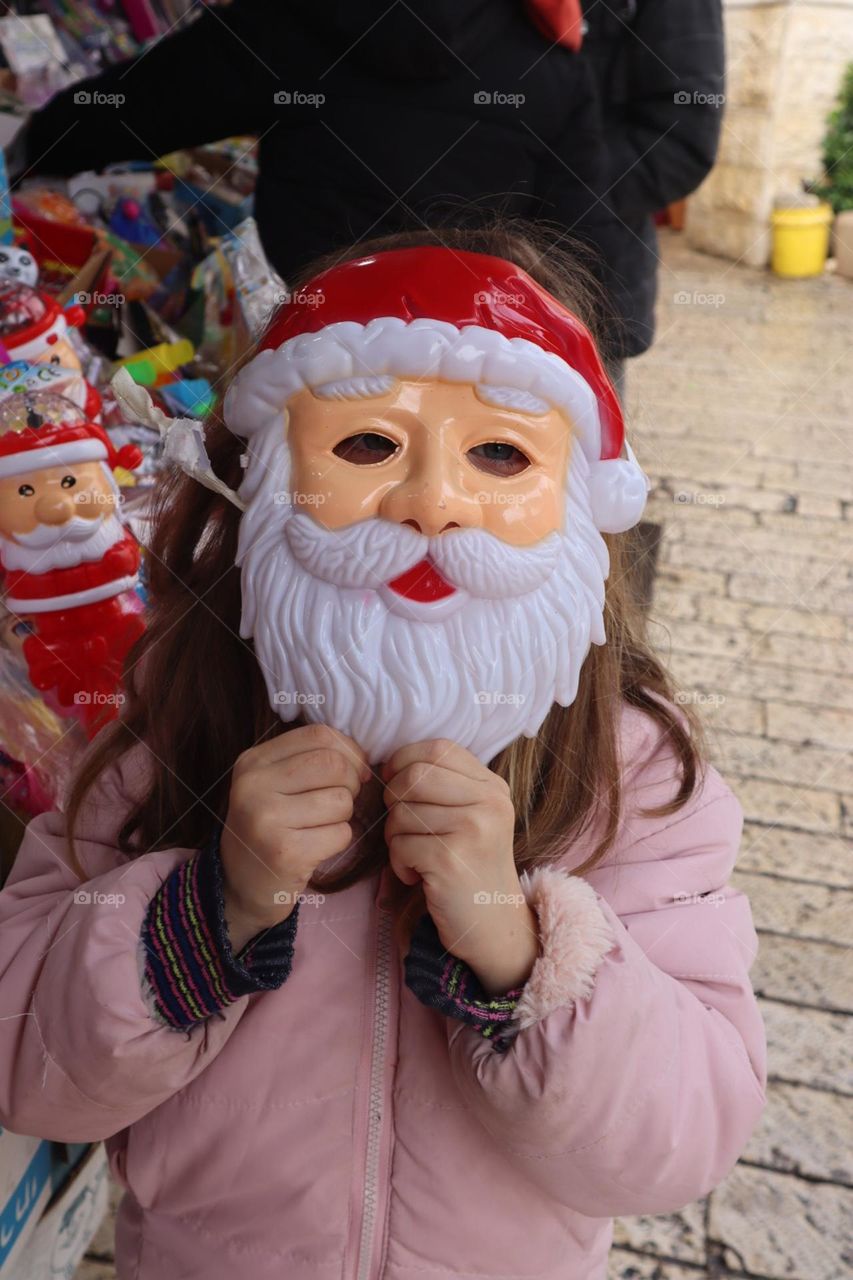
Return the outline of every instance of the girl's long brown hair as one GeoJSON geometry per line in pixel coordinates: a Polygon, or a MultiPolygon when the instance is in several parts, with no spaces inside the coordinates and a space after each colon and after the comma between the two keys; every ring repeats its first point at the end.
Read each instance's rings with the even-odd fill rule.
{"type": "MultiPolygon", "coordinates": [[[[153,771],[149,787],[128,814],[119,834],[120,850],[132,856],[156,849],[203,846],[226,815],[232,766],[241,752],[302,722],[284,725],[272,710],[252,645],[239,637],[241,605],[240,576],[235,561],[240,514],[234,506],[177,470],[159,484],[147,557],[150,603],[148,629],[129,655],[125,671],[126,700],[120,718],[100,734],[75,777],[66,806],[71,845],[85,797],[101,774],[140,741],[146,745],[153,771]]],[[[586,872],[606,855],[616,836],[621,811],[620,715],[625,702],[647,714],[667,736],[680,769],[680,784],[670,803],[650,813],[664,817],[686,804],[698,782],[703,754],[699,727],[687,707],[674,708],[675,687],[645,638],[644,618],[633,592],[629,568],[641,552],[634,531],[606,538],[611,560],[605,603],[606,645],[592,647],[582,668],[577,698],[567,709],[554,705],[535,740],[520,737],[491,761],[491,768],[508,782],[516,812],[515,860],[519,871],[555,858],[594,825],[598,837],[590,855],[573,873],[586,872]]],[[[498,256],[516,263],[588,324],[606,358],[602,296],[576,250],[557,249],[548,235],[519,224],[496,223],[476,230],[446,228],[402,233],[363,243],[313,264],[289,284],[295,290],[332,263],[372,252],[433,243],[498,256]]],[[[215,472],[234,489],[240,484],[242,442],[216,416],[207,425],[207,446],[215,472]]],[[[376,873],[388,855],[378,840],[345,871],[312,881],[312,887],[332,894],[376,873]]],[[[394,895],[398,940],[403,950],[425,903],[420,889],[399,886],[394,895]]]]}

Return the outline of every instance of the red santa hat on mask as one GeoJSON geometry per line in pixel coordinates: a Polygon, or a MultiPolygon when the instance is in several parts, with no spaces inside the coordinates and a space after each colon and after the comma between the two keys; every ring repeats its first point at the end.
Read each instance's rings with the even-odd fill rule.
{"type": "Polygon", "coordinates": [[[77,465],[94,461],[104,462],[113,470],[119,466],[130,471],[141,465],[143,454],[136,445],[125,445],[117,450],[103,428],[87,420],[73,403],[58,396],[50,396],[48,405],[44,403],[47,397],[41,397],[39,405],[22,414],[21,427],[12,426],[0,433],[0,480],[49,467],[77,465]]]}
{"type": "Polygon", "coordinates": [[[483,402],[532,413],[558,408],[569,416],[590,466],[589,491],[593,518],[600,531],[615,533],[631,528],[641,517],[649,487],[625,439],[624,424],[617,395],[604,370],[592,336],[580,320],[515,264],[499,258],[434,245],[387,251],[343,263],[323,272],[290,297],[273,317],[259,344],[259,352],[236,376],[224,400],[225,420],[233,432],[250,440],[266,430],[281,430],[281,411],[292,395],[309,386],[320,397],[347,398],[384,394],[398,378],[424,378],[472,384],[483,402]]]}

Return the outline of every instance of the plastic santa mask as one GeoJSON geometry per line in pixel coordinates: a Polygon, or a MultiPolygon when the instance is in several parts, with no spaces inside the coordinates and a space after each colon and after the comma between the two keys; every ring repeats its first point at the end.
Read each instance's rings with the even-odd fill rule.
{"type": "Polygon", "coordinates": [[[273,320],[259,354],[239,373],[225,400],[226,421],[248,444],[239,548],[243,596],[242,635],[252,638],[273,706],[282,717],[326,722],[354,737],[375,764],[406,743],[437,737],[452,738],[486,762],[519,735],[535,736],[553,704],[569,705],[576,696],[580,669],[592,643],[604,643],[603,608],[608,555],[601,533],[631,527],[642,513],[647,485],[631,454],[624,460],[621,412],[587,330],[515,265],[482,255],[429,248],[394,251],[332,268],[303,291],[321,304],[289,303],[273,320]]]}
{"type": "Polygon", "coordinates": [[[287,442],[291,456],[291,500],[328,529],[338,529],[359,520],[377,517],[410,525],[431,536],[456,527],[484,529],[516,546],[530,546],[562,526],[565,482],[571,435],[566,417],[557,409],[535,414],[485,405],[471,385],[432,381],[402,380],[382,396],[354,401],[322,399],[307,388],[290,399],[287,406],[287,442]]]}

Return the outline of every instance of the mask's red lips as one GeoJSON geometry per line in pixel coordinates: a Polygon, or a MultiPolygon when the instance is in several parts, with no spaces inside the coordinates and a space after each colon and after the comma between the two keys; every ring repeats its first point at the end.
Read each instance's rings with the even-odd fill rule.
{"type": "Polygon", "coordinates": [[[444,598],[454,593],[456,588],[445,579],[429,559],[425,558],[387,584],[390,588],[400,595],[418,602],[428,603],[444,598]]]}

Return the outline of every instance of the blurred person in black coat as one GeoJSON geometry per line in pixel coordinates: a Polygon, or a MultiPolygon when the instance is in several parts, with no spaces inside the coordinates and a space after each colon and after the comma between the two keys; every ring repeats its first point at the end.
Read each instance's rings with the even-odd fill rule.
{"type": "MultiPolygon", "coordinates": [[[[719,27],[719,0],[640,0],[627,23],[614,0],[597,0],[588,6],[586,47],[575,55],[581,24],[578,0],[409,0],[388,6],[387,0],[235,0],[227,6],[203,7],[196,20],[127,62],[64,90],[32,117],[14,149],[13,171],[65,175],[123,160],[145,159],[241,133],[260,139],[255,212],[266,255],[285,280],[311,259],[366,237],[427,223],[477,221],[494,212],[541,222],[591,248],[615,318],[606,345],[612,360],[644,349],[651,339],[654,259],[648,211],[693,188],[714,158],[704,110],[666,114],[666,99],[697,82],[698,47],[691,34],[692,26],[719,27]],[[670,158],[665,182],[656,179],[664,145],[670,158]]],[[[704,51],[717,66],[722,55],[708,46],[704,51]]]]}
{"type": "Polygon", "coordinates": [[[593,70],[601,104],[608,168],[606,186],[627,250],[618,254],[624,289],[631,301],[625,328],[624,355],[638,355],[650,346],[654,333],[654,310],[659,262],[653,214],[691,194],[709,173],[717,154],[723,110],[725,65],[721,0],[583,0],[584,30],[581,57],[593,70]]]}
{"type": "MultiPolygon", "coordinates": [[[[388,0],[236,0],[227,6],[203,7],[195,21],[126,62],[62,91],[32,117],[10,158],[14,173],[65,175],[123,160],[150,159],[175,150],[245,133],[259,136],[255,213],[265,253],[285,280],[312,258],[370,236],[443,220],[471,224],[495,212],[551,224],[559,236],[574,236],[599,253],[598,271],[618,317],[631,302],[620,290],[619,226],[604,194],[608,168],[591,68],[565,46],[540,32],[521,0],[409,0],[389,6],[388,0]]],[[[610,326],[612,354],[622,351],[621,327],[610,326]]]]}

